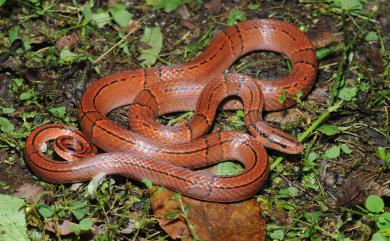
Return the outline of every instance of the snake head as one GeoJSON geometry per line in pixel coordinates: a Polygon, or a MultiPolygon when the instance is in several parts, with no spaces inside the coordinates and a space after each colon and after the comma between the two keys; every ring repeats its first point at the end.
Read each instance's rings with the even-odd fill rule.
{"type": "Polygon", "coordinates": [[[297,139],[286,133],[280,130],[270,126],[264,121],[258,121],[250,125],[249,130],[265,147],[289,154],[296,154],[300,153],[303,149],[303,144],[298,141],[297,139]]]}

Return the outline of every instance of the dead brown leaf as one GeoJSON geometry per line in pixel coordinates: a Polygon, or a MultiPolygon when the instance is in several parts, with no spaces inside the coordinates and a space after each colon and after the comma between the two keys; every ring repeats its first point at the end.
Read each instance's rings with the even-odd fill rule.
{"type": "Polygon", "coordinates": [[[186,6],[187,5],[182,5],[177,9],[177,13],[182,17],[182,19],[186,20],[190,19],[191,15],[186,6]]]}
{"type": "MultiPolygon", "coordinates": [[[[131,20],[125,28],[125,32],[130,35],[131,34],[135,33],[137,31],[141,28],[141,24],[140,22],[135,20],[131,20]]],[[[114,25],[114,29],[119,32],[121,31],[121,29],[118,25],[114,25]]]]}
{"type": "Polygon", "coordinates": [[[212,0],[204,4],[204,7],[210,12],[216,12],[222,7],[222,3],[221,0],[212,0]]]}
{"type": "Polygon", "coordinates": [[[296,108],[292,108],[287,110],[274,112],[267,113],[263,119],[269,123],[278,123],[282,124],[298,122],[296,121],[303,117],[305,115],[297,109],[296,108]]]}
{"type": "Polygon", "coordinates": [[[75,226],[76,226],[79,224],[66,220],[63,221],[59,223],[57,222],[49,222],[48,227],[47,225],[47,230],[54,233],[58,233],[60,235],[67,235],[72,233],[75,231],[70,227],[75,226]]]}
{"type": "Polygon", "coordinates": [[[60,51],[66,47],[67,45],[67,48],[71,49],[75,47],[76,47],[80,40],[78,32],[74,32],[70,34],[62,37],[57,40],[55,44],[56,49],[60,51]]]}
{"type": "Polygon", "coordinates": [[[325,47],[332,43],[339,43],[343,42],[343,38],[342,33],[334,33],[322,31],[323,32],[320,32],[316,33],[316,35],[310,38],[313,44],[316,48],[320,48],[325,47]]]}
{"type": "Polygon", "coordinates": [[[154,214],[158,219],[160,225],[173,239],[181,238],[185,240],[193,240],[187,221],[182,215],[182,207],[189,207],[188,217],[188,221],[194,228],[193,230],[197,237],[209,241],[239,241],[243,240],[248,241],[260,241],[265,240],[265,222],[261,215],[261,211],[255,199],[251,199],[241,202],[227,204],[206,202],[193,199],[188,197],[182,196],[177,199],[174,192],[161,188],[156,187],[151,192],[151,203],[154,214]],[[167,214],[175,217],[167,218],[167,214]]]}
{"type": "Polygon", "coordinates": [[[365,202],[364,201],[366,197],[362,189],[361,182],[360,182],[355,178],[352,177],[345,180],[344,186],[341,191],[338,195],[335,204],[339,206],[342,206],[353,207],[356,205],[360,205],[365,202]]]}
{"type": "Polygon", "coordinates": [[[17,189],[15,194],[14,195],[18,197],[25,197],[28,203],[33,203],[37,201],[37,199],[39,199],[41,195],[44,191],[42,187],[37,185],[33,185],[29,183],[25,183],[17,189]]]}

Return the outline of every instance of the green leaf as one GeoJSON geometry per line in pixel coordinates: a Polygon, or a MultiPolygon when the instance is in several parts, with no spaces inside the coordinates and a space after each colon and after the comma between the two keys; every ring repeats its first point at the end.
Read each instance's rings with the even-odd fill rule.
{"type": "Polygon", "coordinates": [[[217,172],[216,170],[217,175],[235,175],[240,173],[244,170],[240,165],[233,162],[222,162],[217,165],[217,172]]]}
{"type": "Polygon", "coordinates": [[[357,88],[355,87],[346,87],[346,86],[339,90],[338,96],[339,98],[346,101],[350,101],[356,96],[357,92],[357,88]]]}
{"type": "Polygon", "coordinates": [[[150,189],[154,186],[153,185],[152,181],[146,178],[142,179],[141,182],[145,184],[148,189],[150,189]]]}
{"type": "Polygon", "coordinates": [[[141,51],[141,55],[137,58],[142,61],[142,66],[144,66],[149,67],[155,63],[161,50],[163,37],[159,27],[154,27],[152,28],[146,27],[143,35],[141,39],[141,41],[150,46],[152,48],[146,49],[142,49],[141,51]]]}
{"type": "Polygon", "coordinates": [[[74,224],[70,226],[69,229],[71,231],[75,233],[80,233],[81,230],[80,225],[76,224],[74,224]]]}
{"type": "Polygon", "coordinates": [[[174,10],[182,4],[183,4],[183,1],[181,0],[146,0],[146,4],[150,6],[153,6],[153,9],[156,10],[164,9],[164,11],[168,13],[174,10]]]}
{"type": "Polygon", "coordinates": [[[60,60],[65,63],[70,63],[74,61],[77,57],[78,55],[72,52],[68,49],[62,49],[61,53],[60,54],[60,60]]]}
{"type": "Polygon", "coordinates": [[[388,163],[390,162],[390,151],[387,151],[386,148],[382,147],[378,147],[376,153],[376,154],[378,157],[379,158],[385,162],[388,163]]]}
{"type": "Polygon", "coordinates": [[[320,218],[321,212],[317,211],[315,212],[305,212],[304,215],[305,219],[306,217],[307,222],[309,222],[311,224],[317,224],[319,222],[320,218]]]}
{"type": "Polygon", "coordinates": [[[121,4],[115,4],[110,8],[110,12],[113,17],[115,22],[121,27],[123,28],[127,26],[130,20],[132,19],[133,15],[134,14],[132,14],[126,10],[125,6],[121,4]]]}
{"type": "Polygon", "coordinates": [[[385,212],[379,216],[376,220],[376,224],[379,230],[389,229],[390,231],[390,212],[385,212]]]}
{"type": "Polygon", "coordinates": [[[82,13],[84,17],[83,23],[86,24],[88,24],[92,19],[93,11],[92,13],[93,1],[89,1],[88,3],[84,5],[82,9],[82,13]]]}
{"type": "Polygon", "coordinates": [[[316,49],[316,54],[318,60],[323,59],[332,53],[333,53],[333,49],[328,47],[324,47],[316,49]]]}
{"type": "Polygon", "coordinates": [[[173,218],[179,215],[180,214],[182,213],[179,211],[173,211],[171,212],[170,212],[164,215],[164,217],[169,219],[172,218],[173,218]]]}
{"type": "Polygon", "coordinates": [[[0,0],[0,7],[5,4],[6,0],[0,0]]]}
{"type": "Polygon", "coordinates": [[[19,29],[20,29],[18,25],[13,26],[9,31],[8,34],[9,42],[12,43],[18,38],[19,34],[19,29]]]}
{"type": "Polygon", "coordinates": [[[101,13],[96,13],[92,15],[92,19],[94,23],[99,27],[97,28],[101,28],[103,27],[111,22],[111,18],[108,12],[99,12],[101,13]]]}
{"type": "Polygon", "coordinates": [[[18,91],[20,87],[22,87],[24,83],[24,79],[22,78],[14,78],[16,79],[12,79],[11,86],[11,90],[14,92],[18,91]]]}
{"type": "Polygon", "coordinates": [[[341,144],[340,147],[342,151],[346,154],[351,154],[352,152],[352,151],[347,144],[341,144]]]}
{"type": "Polygon", "coordinates": [[[0,130],[4,132],[5,133],[9,133],[14,131],[14,126],[11,122],[11,121],[6,118],[2,117],[0,117],[0,130]]]}
{"type": "Polygon", "coordinates": [[[308,160],[308,161],[312,162],[316,160],[318,158],[318,154],[315,152],[310,152],[307,158],[308,160]]]}
{"type": "Polygon", "coordinates": [[[374,233],[371,239],[371,241],[388,241],[379,231],[375,233],[374,233]]]}
{"type": "Polygon", "coordinates": [[[340,130],[337,126],[333,125],[325,124],[320,126],[316,129],[319,131],[324,134],[328,136],[331,136],[339,133],[340,131],[340,130]]]}
{"type": "Polygon", "coordinates": [[[169,13],[170,12],[174,10],[182,4],[182,0],[160,0],[156,6],[157,9],[161,9],[163,8],[165,12],[169,13]]]}
{"type": "Polygon", "coordinates": [[[0,240],[5,241],[12,241],[16,240],[21,241],[28,241],[29,239],[27,235],[26,219],[23,207],[24,205],[24,200],[16,197],[5,195],[0,194],[0,240]]]}
{"type": "Polygon", "coordinates": [[[287,97],[285,93],[283,91],[278,97],[278,101],[281,105],[282,104],[287,100],[287,97]]]}
{"type": "Polygon", "coordinates": [[[72,210],[72,214],[74,215],[77,220],[79,220],[83,219],[85,215],[89,212],[89,208],[87,207],[83,207],[85,208],[81,208],[72,210]]]}
{"type": "Polygon", "coordinates": [[[366,200],[365,205],[366,207],[370,212],[377,213],[381,212],[384,208],[384,202],[382,198],[380,196],[376,195],[369,195],[366,200]]]}
{"type": "Polygon", "coordinates": [[[256,10],[260,8],[260,5],[255,3],[251,3],[248,5],[248,9],[252,10],[256,10]]]}
{"type": "Polygon", "coordinates": [[[247,20],[245,12],[242,11],[237,9],[233,9],[230,11],[229,12],[227,20],[227,24],[228,26],[232,26],[237,23],[237,22],[247,20]]]}
{"type": "Polygon", "coordinates": [[[377,41],[379,39],[377,33],[373,31],[371,31],[367,33],[365,37],[365,40],[369,42],[377,41]]]}
{"type": "Polygon", "coordinates": [[[76,201],[72,203],[71,208],[72,209],[76,210],[77,209],[81,209],[86,207],[87,206],[87,202],[85,201],[76,201]]]}
{"type": "Polygon", "coordinates": [[[284,188],[279,191],[279,195],[281,195],[285,197],[295,197],[297,196],[299,192],[298,188],[294,187],[287,187],[289,188],[284,188]]]}
{"type": "Polygon", "coordinates": [[[45,204],[38,204],[37,207],[38,211],[43,217],[48,218],[53,216],[55,212],[54,211],[51,207],[45,204]]]}
{"type": "Polygon", "coordinates": [[[29,50],[31,48],[30,39],[27,35],[26,35],[22,37],[23,48],[26,50],[29,50]]]}
{"type": "Polygon", "coordinates": [[[331,159],[339,157],[340,153],[340,147],[335,145],[325,151],[324,158],[329,159],[331,159]]]}
{"type": "Polygon", "coordinates": [[[284,238],[284,231],[282,230],[276,230],[269,234],[269,235],[272,239],[277,240],[283,240],[284,238]]]}
{"type": "Polygon", "coordinates": [[[28,100],[29,100],[33,99],[36,95],[36,93],[31,89],[28,90],[20,94],[19,99],[23,101],[28,100]]]}
{"type": "Polygon", "coordinates": [[[237,110],[236,112],[236,116],[242,118],[244,118],[245,115],[243,110],[237,110]]]}
{"type": "Polygon", "coordinates": [[[316,176],[314,172],[312,172],[308,174],[304,176],[303,176],[302,180],[302,184],[304,188],[308,189],[319,190],[320,188],[317,181],[316,176]]]}
{"type": "Polygon", "coordinates": [[[339,7],[344,10],[352,12],[355,12],[363,9],[363,5],[360,0],[333,0],[334,5],[337,7],[339,7]]]}
{"type": "Polygon", "coordinates": [[[86,231],[90,230],[92,228],[93,222],[91,218],[84,218],[86,219],[82,219],[79,224],[80,229],[86,231]]]}
{"type": "Polygon", "coordinates": [[[48,109],[48,111],[58,117],[64,117],[66,112],[66,108],[63,106],[59,106],[61,107],[53,107],[48,109]]]}
{"type": "Polygon", "coordinates": [[[15,109],[13,108],[5,107],[1,107],[2,112],[5,114],[7,114],[14,113],[15,109]]]}

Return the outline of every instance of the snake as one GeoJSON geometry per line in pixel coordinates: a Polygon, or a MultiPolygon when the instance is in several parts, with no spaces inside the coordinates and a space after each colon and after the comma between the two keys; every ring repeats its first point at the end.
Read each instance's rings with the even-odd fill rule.
{"type": "Polygon", "coordinates": [[[240,22],[217,33],[206,49],[196,58],[185,63],[167,66],[158,66],[112,73],[92,82],[83,93],[79,107],[79,122],[82,130],[62,124],[44,124],[33,130],[26,140],[25,147],[26,162],[31,171],[44,180],[55,183],[66,183],[85,182],[99,175],[121,175],[137,180],[149,179],[152,183],[181,193],[192,198],[213,202],[234,202],[247,199],[255,195],[266,181],[269,173],[269,162],[266,147],[280,152],[295,154],[302,152],[303,145],[292,136],[266,123],[262,118],[263,111],[279,111],[293,106],[297,95],[307,96],[314,84],[317,71],[317,61],[314,47],[309,38],[294,25],[277,19],[253,19],[240,22]],[[291,71],[285,76],[276,80],[261,80],[228,69],[239,57],[254,51],[269,51],[279,53],[287,57],[291,65],[291,71]],[[233,131],[218,131],[210,133],[216,113],[220,109],[234,110],[243,109],[243,117],[248,133],[233,131]],[[243,168],[243,172],[233,175],[218,175],[205,171],[204,168],[226,161],[237,161],[243,168]],[[193,110],[193,115],[189,120],[174,126],[163,125],[155,120],[163,114],[193,110]],[[124,127],[107,117],[110,112],[125,105],[129,108],[128,128],[124,127]]]}

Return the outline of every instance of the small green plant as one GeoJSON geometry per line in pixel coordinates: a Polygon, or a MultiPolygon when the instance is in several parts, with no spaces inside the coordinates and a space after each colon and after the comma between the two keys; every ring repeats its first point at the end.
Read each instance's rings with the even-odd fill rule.
{"type": "Polygon", "coordinates": [[[162,48],[163,39],[161,31],[159,27],[154,27],[152,28],[146,27],[144,31],[144,33],[141,39],[141,41],[151,47],[146,49],[141,49],[141,55],[137,58],[142,61],[141,65],[147,67],[149,67],[155,63],[157,59],[162,48]]]}
{"type": "Polygon", "coordinates": [[[146,4],[153,7],[154,10],[158,10],[163,9],[165,12],[170,13],[184,3],[183,2],[182,0],[146,0],[146,4]]]}
{"type": "Polygon", "coordinates": [[[227,24],[228,26],[232,26],[240,21],[246,20],[247,18],[245,12],[242,11],[237,9],[232,9],[229,13],[227,21],[227,24]]]}
{"type": "Polygon", "coordinates": [[[390,151],[386,150],[386,148],[384,147],[378,147],[376,153],[377,156],[386,163],[390,163],[390,151]]]}
{"type": "Polygon", "coordinates": [[[367,197],[365,204],[366,212],[368,217],[375,222],[377,230],[373,235],[371,240],[374,241],[389,241],[390,239],[390,212],[384,210],[384,203],[383,199],[379,196],[375,195],[371,195],[367,197]]]}

